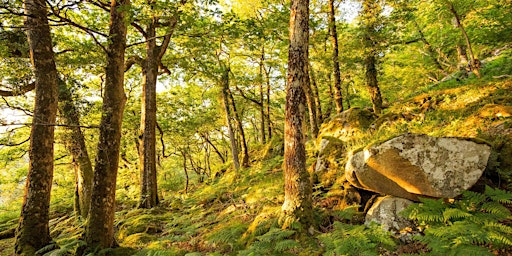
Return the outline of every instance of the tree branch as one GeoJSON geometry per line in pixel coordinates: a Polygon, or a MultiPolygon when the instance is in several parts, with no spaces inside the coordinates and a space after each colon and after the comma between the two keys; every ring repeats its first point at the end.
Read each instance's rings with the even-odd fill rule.
{"type": "MultiPolygon", "coordinates": [[[[8,91],[4,90],[0,90],[0,96],[5,97],[17,96],[22,95],[26,93],[35,89],[35,82],[29,84],[24,86],[17,90],[8,91]]],[[[5,86],[0,84],[0,86],[2,86],[7,87],[5,86]]]]}

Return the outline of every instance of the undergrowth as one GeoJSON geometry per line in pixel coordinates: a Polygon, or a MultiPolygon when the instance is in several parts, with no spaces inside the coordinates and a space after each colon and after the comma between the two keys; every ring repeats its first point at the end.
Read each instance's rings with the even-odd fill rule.
{"type": "Polygon", "coordinates": [[[404,211],[404,215],[418,222],[420,228],[424,231],[424,235],[414,237],[419,241],[427,245],[431,250],[430,255],[499,255],[508,249],[512,248],[512,216],[509,208],[512,204],[512,196],[511,192],[486,187],[484,194],[468,191],[464,192],[461,199],[450,202],[446,202],[441,199],[422,199],[421,204],[413,204],[404,211]]]}

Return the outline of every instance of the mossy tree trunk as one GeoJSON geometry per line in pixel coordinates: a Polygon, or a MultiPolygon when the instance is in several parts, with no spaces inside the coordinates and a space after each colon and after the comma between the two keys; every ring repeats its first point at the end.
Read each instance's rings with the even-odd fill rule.
{"type": "Polygon", "coordinates": [[[377,1],[378,0],[364,0],[363,3],[362,19],[364,31],[363,36],[365,51],[364,61],[366,84],[369,91],[374,113],[380,115],[382,111],[382,98],[377,77],[378,74],[377,69],[378,51],[377,46],[378,42],[373,38],[376,38],[378,33],[376,28],[380,26],[380,18],[381,7],[377,1]]]}
{"type": "Polygon", "coordinates": [[[106,76],[102,110],[102,116],[100,126],[100,135],[97,149],[91,205],[89,216],[86,226],[85,239],[89,248],[109,248],[115,245],[114,234],[115,199],[116,183],[119,159],[119,153],[123,112],[126,100],[123,86],[124,80],[124,56],[126,44],[126,33],[125,10],[130,4],[130,0],[113,0],[111,3],[110,18],[110,42],[107,49],[107,62],[105,72],[106,76]]]}
{"type": "Polygon", "coordinates": [[[75,209],[76,215],[86,219],[88,215],[90,204],[92,189],[93,173],[93,169],[85,141],[85,139],[80,127],[80,123],[78,111],[73,102],[73,98],[70,90],[64,81],[59,81],[59,99],[60,105],[59,110],[69,131],[67,148],[72,156],[76,171],[75,177],[76,181],[75,190],[75,209]]]}
{"type": "Polygon", "coordinates": [[[282,207],[282,216],[284,220],[283,226],[287,226],[290,220],[295,220],[299,221],[308,228],[312,225],[312,187],[309,174],[306,167],[305,135],[303,129],[306,98],[304,88],[309,85],[308,67],[309,15],[309,0],[292,0],[289,29],[290,35],[290,41],[288,59],[288,71],[286,91],[285,118],[285,139],[284,168],[285,190],[285,198],[282,207]]]}
{"type": "Polygon", "coordinates": [[[29,159],[29,166],[23,203],[19,223],[16,231],[15,252],[22,255],[34,255],[36,251],[40,249],[51,242],[49,231],[49,215],[50,195],[53,177],[54,159],[54,127],[58,105],[58,75],[55,63],[52,41],[47,16],[46,0],[26,0],[24,4],[26,17],[25,24],[27,31],[30,53],[35,79],[35,101],[30,140],[29,159]]]}

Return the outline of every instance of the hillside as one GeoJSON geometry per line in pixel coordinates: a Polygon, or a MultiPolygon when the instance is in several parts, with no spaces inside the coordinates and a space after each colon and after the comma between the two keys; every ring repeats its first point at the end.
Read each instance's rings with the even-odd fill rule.
{"type": "MultiPolygon", "coordinates": [[[[479,186],[447,205],[441,201],[429,200],[415,206],[420,212],[433,214],[431,217],[418,217],[412,208],[409,216],[416,219],[419,230],[419,238],[402,241],[376,226],[366,227],[362,224],[364,206],[343,208],[339,206],[340,187],[337,179],[343,175],[343,168],[331,170],[333,182],[327,187],[319,180],[314,191],[316,229],[298,233],[301,225],[284,230],[280,228],[278,216],[284,199],[282,163],[283,138],[275,137],[263,147],[253,148],[251,166],[236,173],[229,167],[226,171],[212,170],[215,175],[203,182],[197,182],[198,177],[194,176],[186,194],[184,190],[166,193],[160,206],[153,209],[135,209],[131,201],[119,199],[115,222],[116,234],[119,247],[98,252],[98,255],[343,255],[393,255],[439,253],[447,245],[449,252],[468,252],[474,255],[512,255],[512,221],[510,213],[512,206],[512,76],[512,50],[506,50],[498,56],[487,60],[481,72],[482,77],[454,78],[411,91],[385,109],[384,114],[345,149],[349,151],[387,140],[403,133],[417,133],[440,137],[467,137],[488,143],[492,146],[494,153],[479,186]],[[499,190],[484,189],[484,184],[499,190]],[[438,222],[439,214],[446,218],[438,222]],[[448,233],[457,235],[452,238],[448,233]]],[[[47,247],[48,255],[72,255],[81,244],[82,221],[77,219],[68,204],[52,205],[51,235],[60,249],[47,247]]],[[[0,215],[0,234],[7,234],[16,224],[18,212],[1,210],[0,215]]],[[[12,255],[14,238],[0,239],[0,256],[12,255]]],[[[308,141],[308,163],[313,167],[316,161],[317,147],[314,141],[308,141]]],[[[347,159],[340,159],[339,166],[343,166],[347,159]]]]}

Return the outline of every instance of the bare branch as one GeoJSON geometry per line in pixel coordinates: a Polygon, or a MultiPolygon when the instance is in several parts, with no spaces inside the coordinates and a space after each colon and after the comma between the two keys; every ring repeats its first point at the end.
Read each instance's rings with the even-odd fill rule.
{"type": "MultiPolygon", "coordinates": [[[[25,94],[27,92],[31,91],[35,89],[35,82],[28,84],[17,90],[8,91],[4,90],[0,90],[0,96],[5,97],[17,96],[25,94]]],[[[0,86],[5,86],[0,84],[0,86]]]]}
{"type": "Polygon", "coordinates": [[[52,124],[34,123],[0,123],[0,126],[20,126],[18,125],[30,126],[34,125],[47,126],[64,127],[83,128],[98,129],[101,128],[97,125],[92,125],[88,126],[84,125],[76,125],[58,124],[52,124]]]}
{"type": "Polygon", "coordinates": [[[28,138],[18,143],[0,143],[1,146],[6,146],[10,147],[19,146],[29,141],[30,141],[30,137],[28,137],[28,138]]]}

